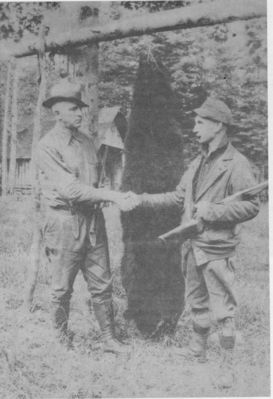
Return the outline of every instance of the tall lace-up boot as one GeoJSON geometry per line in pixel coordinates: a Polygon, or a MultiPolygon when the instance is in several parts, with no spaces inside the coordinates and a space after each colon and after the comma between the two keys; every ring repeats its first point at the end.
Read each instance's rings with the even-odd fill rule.
{"type": "Polygon", "coordinates": [[[114,329],[114,318],[112,302],[108,301],[106,302],[99,303],[95,302],[93,304],[93,308],[101,330],[102,335],[103,347],[104,352],[111,352],[117,354],[123,354],[129,352],[126,346],[120,342],[115,338],[114,329]]]}

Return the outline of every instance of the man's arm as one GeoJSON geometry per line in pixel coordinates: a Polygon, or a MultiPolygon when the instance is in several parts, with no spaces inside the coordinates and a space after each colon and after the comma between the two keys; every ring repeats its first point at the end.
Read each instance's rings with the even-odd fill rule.
{"type": "Polygon", "coordinates": [[[150,194],[144,193],[138,196],[140,200],[140,205],[146,207],[150,207],[155,208],[169,206],[175,206],[183,209],[185,193],[185,184],[187,176],[187,172],[182,178],[180,182],[174,191],[170,192],[155,194],[150,194]]]}
{"type": "MultiPolygon", "coordinates": [[[[255,195],[246,200],[242,200],[220,203],[200,202],[196,208],[196,217],[201,218],[205,221],[211,223],[233,223],[235,224],[244,222],[253,218],[259,213],[259,199],[257,195],[255,195]]],[[[228,189],[230,195],[242,190],[252,187],[256,184],[249,162],[244,158],[240,163],[235,165],[231,175],[231,177],[228,189]]]]}
{"type": "Polygon", "coordinates": [[[44,173],[58,193],[64,200],[75,202],[87,201],[94,202],[106,201],[117,202],[124,198],[126,194],[119,193],[114,191],[101,188],[96,188],[80,183],[62,159],[57,150],[45,145],[39,145],[36,155],[36,162],[40,170],[44,173]]]}

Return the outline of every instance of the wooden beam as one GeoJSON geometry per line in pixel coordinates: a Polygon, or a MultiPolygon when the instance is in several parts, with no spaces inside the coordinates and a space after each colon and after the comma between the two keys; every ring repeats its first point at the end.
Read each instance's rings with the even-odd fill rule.
{"type": "MultiPolygon", "coordinates": [[[[214,2],[179,8],[167,11],[163,11],[152,14],[146,14],[133,18],[129,18],[125,20],[118,20],[105,25],[87,27],[72,33],[68,31],[58,36],[58,39],[49,35],[46,40],[45,47],[46,51],[65,51],[65,48],[69,48],[77,46],[88,45],[95,43],[114,40],[134,36],[139,36],[152,33],[172,30],[193,28],[212,25],[240,20],[247,20],[260,17],[266,17],[267,11],[266,0],[218,0],[214,2]]],[[[35,42],[26,43],[24,42],[15,47],[9,46],[3,44],[0,48],[1,57],[8,56],[21,57],[30,56],[36,54],[39,49],[39,45],[35,42]],[[11,47],[9,51],[7,47],[11,47]]]]}

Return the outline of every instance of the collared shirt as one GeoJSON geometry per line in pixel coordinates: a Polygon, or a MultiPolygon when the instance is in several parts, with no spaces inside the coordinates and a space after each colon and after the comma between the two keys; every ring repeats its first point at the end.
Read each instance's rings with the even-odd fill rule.
{"type": "Polygon", "coordinates": [[[227,136],[224,136],[217,146],[210,148],[210,150],[208,153],[203,147],[201,151],[202,155],[200,163],[196,173],[193,180],[193,199],[195,200],[197,194],[213,168],[219,158],[225,151],[228,145],[229,141],[227,136]]]}
{"type": "Polygon", "coordinates": [[[48,206],[53,207],[67,206],[77,202],[89,201],[94,202],[99,201],[98,194],[99,190],[95,189],[98,182],[98,162],[94,145],[90,138],[76,130],[73,132],[56,124],[54,128],[39,142],[36,156],[36,160],[39,170],[39,179],[44,200],[48,206]]]}

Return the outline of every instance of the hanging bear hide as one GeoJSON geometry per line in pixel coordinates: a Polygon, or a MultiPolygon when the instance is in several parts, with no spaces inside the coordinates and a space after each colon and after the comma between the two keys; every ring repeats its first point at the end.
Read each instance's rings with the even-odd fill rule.
{"type": "MultiPolygon", "coordinates": [[[[181,271],[181,259],[179,246],[174,246],[167,248],[156,245],[155,240],[159,235],[175,227],[180,223],[181,215],[181,210],[171,207],[164,207],[157,209],[139,207],[134,210],[122,216],[123,234],[125,248],[122,263],[122,279],[128,298],[128,309],[124,316],[128,319],[133,319],[142,333],[150,335],[157,331],[160,326],[169,331],[173,330],[183,309],[184,303],[184,282],[181,271]]],[[[177,119],[178,102],[172,90],[168,74],[161,62],[153,57],[142,56],[140,62],[134,89],[133,101],[129,124],[129,130],[125,143],[126,159],[122,184],[122,191],[131,190],[138,194],[145,193],[157,193],[173,191],[180,180],[183,172],[183,150],[181,129],[177,119]]]]}

